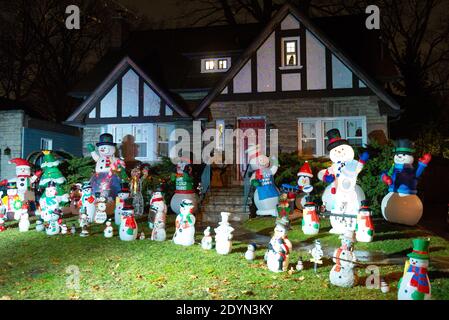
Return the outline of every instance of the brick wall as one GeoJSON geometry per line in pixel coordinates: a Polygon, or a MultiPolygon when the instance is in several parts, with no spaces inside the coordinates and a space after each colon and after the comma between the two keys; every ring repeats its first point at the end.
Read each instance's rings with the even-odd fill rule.
{"type": "Polygon", "coordinates": [[[20,110],[14,110],[10,111],[0,111],[0,179],[10,179],[15,177],[15,165],[7,164],[10,159],[22,156],[22,129],[24,121],[24,112],[20,110]],[[8,147],[11,151],[11,156],[4,155],[4,150],[8,147]]]}

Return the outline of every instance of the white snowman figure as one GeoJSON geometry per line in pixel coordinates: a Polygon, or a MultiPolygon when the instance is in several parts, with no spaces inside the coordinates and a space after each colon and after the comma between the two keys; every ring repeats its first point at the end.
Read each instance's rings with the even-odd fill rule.
{"type": "Polygon", "coordinates": [[[46,222],[50,221],[51,217],[51,212],[54,212],[55,210],[59,210],[62,202],[67,202],[69,201],[67,193],[62,196],[58,195],[58,189],[57,185],[54,181],[50,181],[46,186],[44,195],[40,198],[39,202],[40,206],[40,214],[43,220],[46,222]]]}
{"type": "Polygon", "coordinates": [[[138,231],[138,226],[134,214],[134,208],[132,204],[132,199],[127,199],[124,206],[122,210],[120,227],[119,236],[122,241],[133,241],[137,239],[138,231]]]}
{"type": "Polygon", "coordinates": [[[181,158],[178,162],[176,168],[176,174],[173,174],[171,178],[176,185],[176,189],[170,201],[170,206],[173,212],[179,215],[180,211],[180,205],[183,200],[190,200],[194,206],[192,214],[196,214],[198,207],[199,200],[198,196],[194,187],[193,168],[190,159],[185,158],[181,158]]]}
{"type": "Polygon", "coordinates": [[[106,211],[107,205],[107,199],[104,197],[101,196],[96,199],[96,209],[95,213],[94,222],[97,224],[103,224],[107,219],[107,215],[106,211]]]}
{"type": "Polygon", "coordinates": [[[174,243],[180,245],[187,246],[192,246],[195,242],[195,225],[196,219],[193,214],[194,208],[195,210],[194,203],[190,200],[186,199],[181,202],[180,207],[180,214],[178,214],[175,224],[176,230],[173,239],[174,243]]]}
{"type": "Polygon", "coordinates": [[[303,209],[306,202],[306,197],[313,191],[313,187],[311,184],[311,179],[313,178],[313,174],[309,164],[307,160],[305,162],[299,170],[297,174],[298,178],[297,182],[299,194],[297,197],[295,202],[297,207],[300,209],[303,209]]]}
{"type": "Polygon", "coordinates": [[[124,183],[121,185],[121,189],[117,196],[115,200],[114,219],[114,221],[116,225],[120,225],[121,221],[121,212],[124,206],[125,202],[125,200],[129,198],[130,196],[130,192],[129,185],[128,183],[124,183]]]}
{"type": "Polygon", "coordinates": [[[250,180],[252,185],[256,187],[256,190],[254,194],[254,202],[257,208],[257,215],[277,217],[277,207],[279,203],[279,198],[280,194],[274,182],[274,176],[279,168],[279,163],[276,157],[272,156],[271,159],[261,153],[260,146],[258,145],[251,145],[246,152],[248,155],[248,161],[251,168],[255,171],[252,175],[250,180]]]}
{"type": "Polygon", "coordinates": [[[369,154],[365,152],[361,155],[359,161],[354,161],[354,150],[349,144],[347,140],[341,138],[340,133],[338,129],[332,129],[327,132],[329,143],[327,148],[330,153],[329,155],[333,165],[327,169],[321,171],[318,175],[319,179],[330,184],[326,189],[322,197],[323,205],[333,214],[330,218],[332,228],[329,233],[342,234],[347,230],[355,230],[356,220],[361,201],[366,198],[360,194],[356,184],[358,175],[369,158],[369,154]]]}
{"type": "Polygon", "coordinates": [[[319,233],[320,227],[320,220],[317,212],[316,211],[316,207],[315,203],[308,199],[310,198],[308,196],[304,205],[303,211],[303,215],[301,225],[303,233],[307,235],[315,235],[319,233]]]}
{"type": "Polygon", "coordinates": [[[355,262],[357,261],[355,254],[353,252],[353,245],[355,240],[355,236],[353,231],[347,230],[344,235],[340,236],[341,240],[341,247],[336,250],[333,255],[333,261],[335,264],[332,268],[330,272],[329,278],[331,283],[336,286],[348,288],[354,286],[356,282],[356,277],[354,271],[355,262]]]}
{"type": "Polygon", "coordinates": [[[19,224],[19,231],[21,232],[25,232],[29,231],[30,226],[29,215],[27,211],[23,211],[25,212],[22,212],[20,217],[19,224]]]}
{"type": "Polygon", "coordinates": [[[6,229],[5,225],[7,218],[5,213],[1,212],[0,213],[0,232],[4,232],[6,229]]]}
{"type": "Polygon", "coordinates": [[[428,276],[429,258],[429,250],[430,240],[426,239],[413,239],[413,251],[408,254],[409,260],[405,265],[403,277],[399,280],[398,287],[398,300],[431,300],[431,284],[428,276]]]}
{"type": "Polygon", "coordinates": [[[157,220],[154,225],[151,236],[151,240],[161,242],[166,240],[166,232],[165,227],[166,225],[164,221],[160,220],[157,220]]]}
{"type": "Polygon", "coordinates": [[[68,233],[68,229],[66,224],[62,224],[61,229],[61,233],[62,235],[66,235],[68,233]]]}
{"type": "Polygon", "coordinates": [[[289,262],[289,254],[292,248],[290,241],[287,240],[288,225],[285,220],[277,220],[276,226],[274,230],[274,234],[270,241],[268,245],[268,250],[265,257],[267,264],[268,269],[273,272],[282,272],[287,271],[289,262]]]}
{"type": "Polygon", "coordinates": [[[84,213],[80,215],[79,220],[79,224],[80,228],[84,228],[82,227],[87,226],[89,225],[89,219],[87,215],[87,214],[84,213]]]}
{"type": "Polygon", "coordinates": [[[211,234],[210,226],[208,226],[204,231],[204,236],[201,241],[201,243],[202,249],[207,250],[211,250],[213,246],[213,240],[211,234]]]}
{"type": "Polygon", "coordinates": [[[93,223],[94,221],[96,207],[95,206],[95,198],[92,191],[92,187],[89,181],[85,182],[84,181],[82,188],[81,197],[78,203],[78,204],[80,208],[80,214],[85,213],[86,213],[87,217],[88,217],[89,223],[93,223]]]}
{"type": "Polygon", "coordinates": [[[36,222],[35,230],[38,232],[42,232],[46,229],[45,228],[44,224],[42,220],[38,219],[36,222]]]}
{"type": "Polygon", "coordinates": [[[165,226],[166,220],[167,210],[167,206],[164,199],[163,193],[159,190],[154,192],[150,200],[150,212],[148,220],[150,229],[154,228],[154,224],[158,222],[162,222],[165,226]]]}
{"type": "Polygon", "coordinates": [[[215,244],[216,250],[218,254],[225,255],[230,253],[232,249],[232,241],[231,241],[233,237],[232,233],[234,229],[229,223],[229,218],[232,213],[226,212],[221,212],[221,218],[222,220],[217,228],[215,228],[215,244]]]}
{"type": "Polygon", "coordinates": [[[103,233],[104,233],[104,237],[107,238],[112,238],[113,236],[113,231],[112,222],[110,218],[106,223],[106,226],[103,233]]]}
{"type": "Polygon", "coordinates": [[[257,246],[255,243],[252,243],[247,246],[247,251],[245,253],[245,259],[249,261],[253,261],[254,260],[256,256],[256,252],[257,246]]]}
{"type": "Polygon", "coordinates": [[[311,262],[314,263],[314,268],[315,274],[317,271],[317,266],[323,264],[323,263],[322,259],[324,255],[324,253],[322,249],[321,243],[319,239],[315,240],[315,246],[309,252],[312,256],[311,262]]]}
{"type": "Polygon", "coordinates": [[[46,234],[50,236],[56,235],[60,233],[61,229],[61,217],[62,213],[60,209],[55,209],[55,210],[48,213],[47,221],[46,234]]]}
{"type": "Polygon", "coordinates": [[[374,233],[374,225],[372,219],[371,212],[368,201],[362,201],[358,216],[357,215],[356,232],[356,238],[358,242],[365,242],[365,243],[373,241],[374,233]]]}
{"type": "Polygon", "coordinates": [[[35,197],[33,189],[33,185],[36,181],[42,174],[42,171],[37,171],[35,175],[31,176],[31,164],[27,160],[20,158],[14,158],[8,162],[16,165],[16,181],[17,185],[18,193],[22,201],[34,201],[35,197]]]}

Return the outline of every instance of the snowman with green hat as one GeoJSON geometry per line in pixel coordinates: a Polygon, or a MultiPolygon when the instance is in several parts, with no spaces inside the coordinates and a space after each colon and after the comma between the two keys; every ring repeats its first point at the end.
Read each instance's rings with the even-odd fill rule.
{"type": "Polygon", "coordinates": [[[44,195],[39,199],[40,210],[39,214],[42,218],[46,222],[50,221],[52,212],[60,208],[63,204],[68,202],[68,195],[66,194],[60,195],[62,189],[58,187],[55,181],[49,181],[46,187],[44,195]]]}
{"type": "Polygon", "coordinates": [[[405,264],[403,277],[399,280],[398,287],[398,300],[431,300],[431,287],[428,275],[429,259],[429,251],[430,239],[413,239],[413,251],[407,255],[410,259],[405,264]]]}

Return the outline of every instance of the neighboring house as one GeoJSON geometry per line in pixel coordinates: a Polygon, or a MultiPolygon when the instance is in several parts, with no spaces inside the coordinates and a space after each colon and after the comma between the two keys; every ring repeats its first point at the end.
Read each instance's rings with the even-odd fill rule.
{"type": "MultiPolygon", "coordinates": [[[[251,24],[246,25],[134,32],[121,50],[111,51],[70,94],[85,101],[67,120],[67,124],[84,128],[83,141],[84,153],[87,144],[97,142],[100,132],[111,132],[119,144],[129,134],[134,136],[138,145],[138,161],[156,161],[163,155],[168,155],[168,134],[175,127],[191,128],[193,120],[202,120],[203,128],[217,127],[278,129],[280,152],[297,152],[304,156],[326,156],[326,131],[332,128],[339,128],[343,136],[354,145],[364,145],[373,135],[388,137],[388,119],[399,116],[400,106],[384,89],[384,84],[397,78],[397,73],[388,57],[384,57],[378,31],[366,30],[364,17],[344,17],[309,19],[288,4],[282,7],[267,25],[251,24]]],[[[233,182],[240,184],[246,165],[235,166],[233,182]]],[[[248,146],[237,141],[235,146],[242,163],[246,162],[245,150],[248,146]]]]}
{"type": "Polygon", "coordinates": [[[75,156],[82,156],[82,144],[81,131],[75,128],[43,120],[41,116],[35,112],[27,105],[6,99],[0,97],[0,179],[12,179],[15,175],[15,165],[7,163],[9,160],[19,157],[26,158],[33,152],[43,150],[65,151],[75,156]]]}

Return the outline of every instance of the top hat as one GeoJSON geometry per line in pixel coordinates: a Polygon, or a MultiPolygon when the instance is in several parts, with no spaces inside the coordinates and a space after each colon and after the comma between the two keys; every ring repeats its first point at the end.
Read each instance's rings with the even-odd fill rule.
{"type": "Polygon", "coordinates": [[[362,199],[361,204],[359,211],[370,211],[369,200],[363,200],[362,199]]]}
{"type": "Polygon", "coordinates": [[[97,143],[96,144],[97,147],[104,145],[116,146],[116,143],[113,142],[113,138],[112,134],[106,133],[100,135],[100,141],[97,143]]]}
{"type": "Polygon", "coordinates": [[[305,197],[305,202],[306,200],[305,206],[308,207],[315,207],[315,203],[312,201],[311,197],[305,197]]]}
{"type": "Polygon", "coordinates": [[[85,181],[87,182],[84,182],[82,186],[82,190],[91,189],[92,189],[91,183],[89,181],[85,181]]]}
{"type": "Polygon", "coordinates": [[[124,203],[123,210],[134,210],[133,201],[133,199],[131,198],[127,198],[129,199],[125,199],[124,203]]]}
{"type": "Polygon", "coordinates": [[[326,134],[328,138],[329,142],[327,149],[329,151],[341,145],[349,145],[348,141],[344,139],[341,138],[341,135],[339,130],[337,129],[330,129],[326,134]]]}
{"type": "Polygon", "coordinates": [[[130,193],[129,184],[125,182],[124,181],[121,185],[121,189],[119,193],[130,193]]]}
{"type": "Polygon", "coordinates": [[[408,154],[410,155],[414,153],[415,151],[414,147],[413,149],[413,144],[410,140],[406,139],[400,139],[396,141],[396,145],[394,149],[394,153],[397,154],[408,154]]]}
{"type": "Polygon", "coordinates": [[[308,161],[305,161],[305,162],[297,174],[299,176],[306,176],[312,178],[313,176],[310,166],[308,163],[308,161]]]}
{"type": "Polygon", "coordinates": [[[413,244],[413,251],[407,255],[409,258],[422,259],[428,260],[429,258],[429,250],[430,240],[426,239],[414,239],[412,240],[413,244]]]}
{"type": "Polygon", "coordinates": [[[17,189],[17,183],[14,181],[8,181],[7,185],[7,189],[17,189]]]}
{"type": "Polygon", "coordinates": [[[48,182],[47,187],[57,187],[57,185],[55,181],[51,180],[52,181],[48,182]]]}

